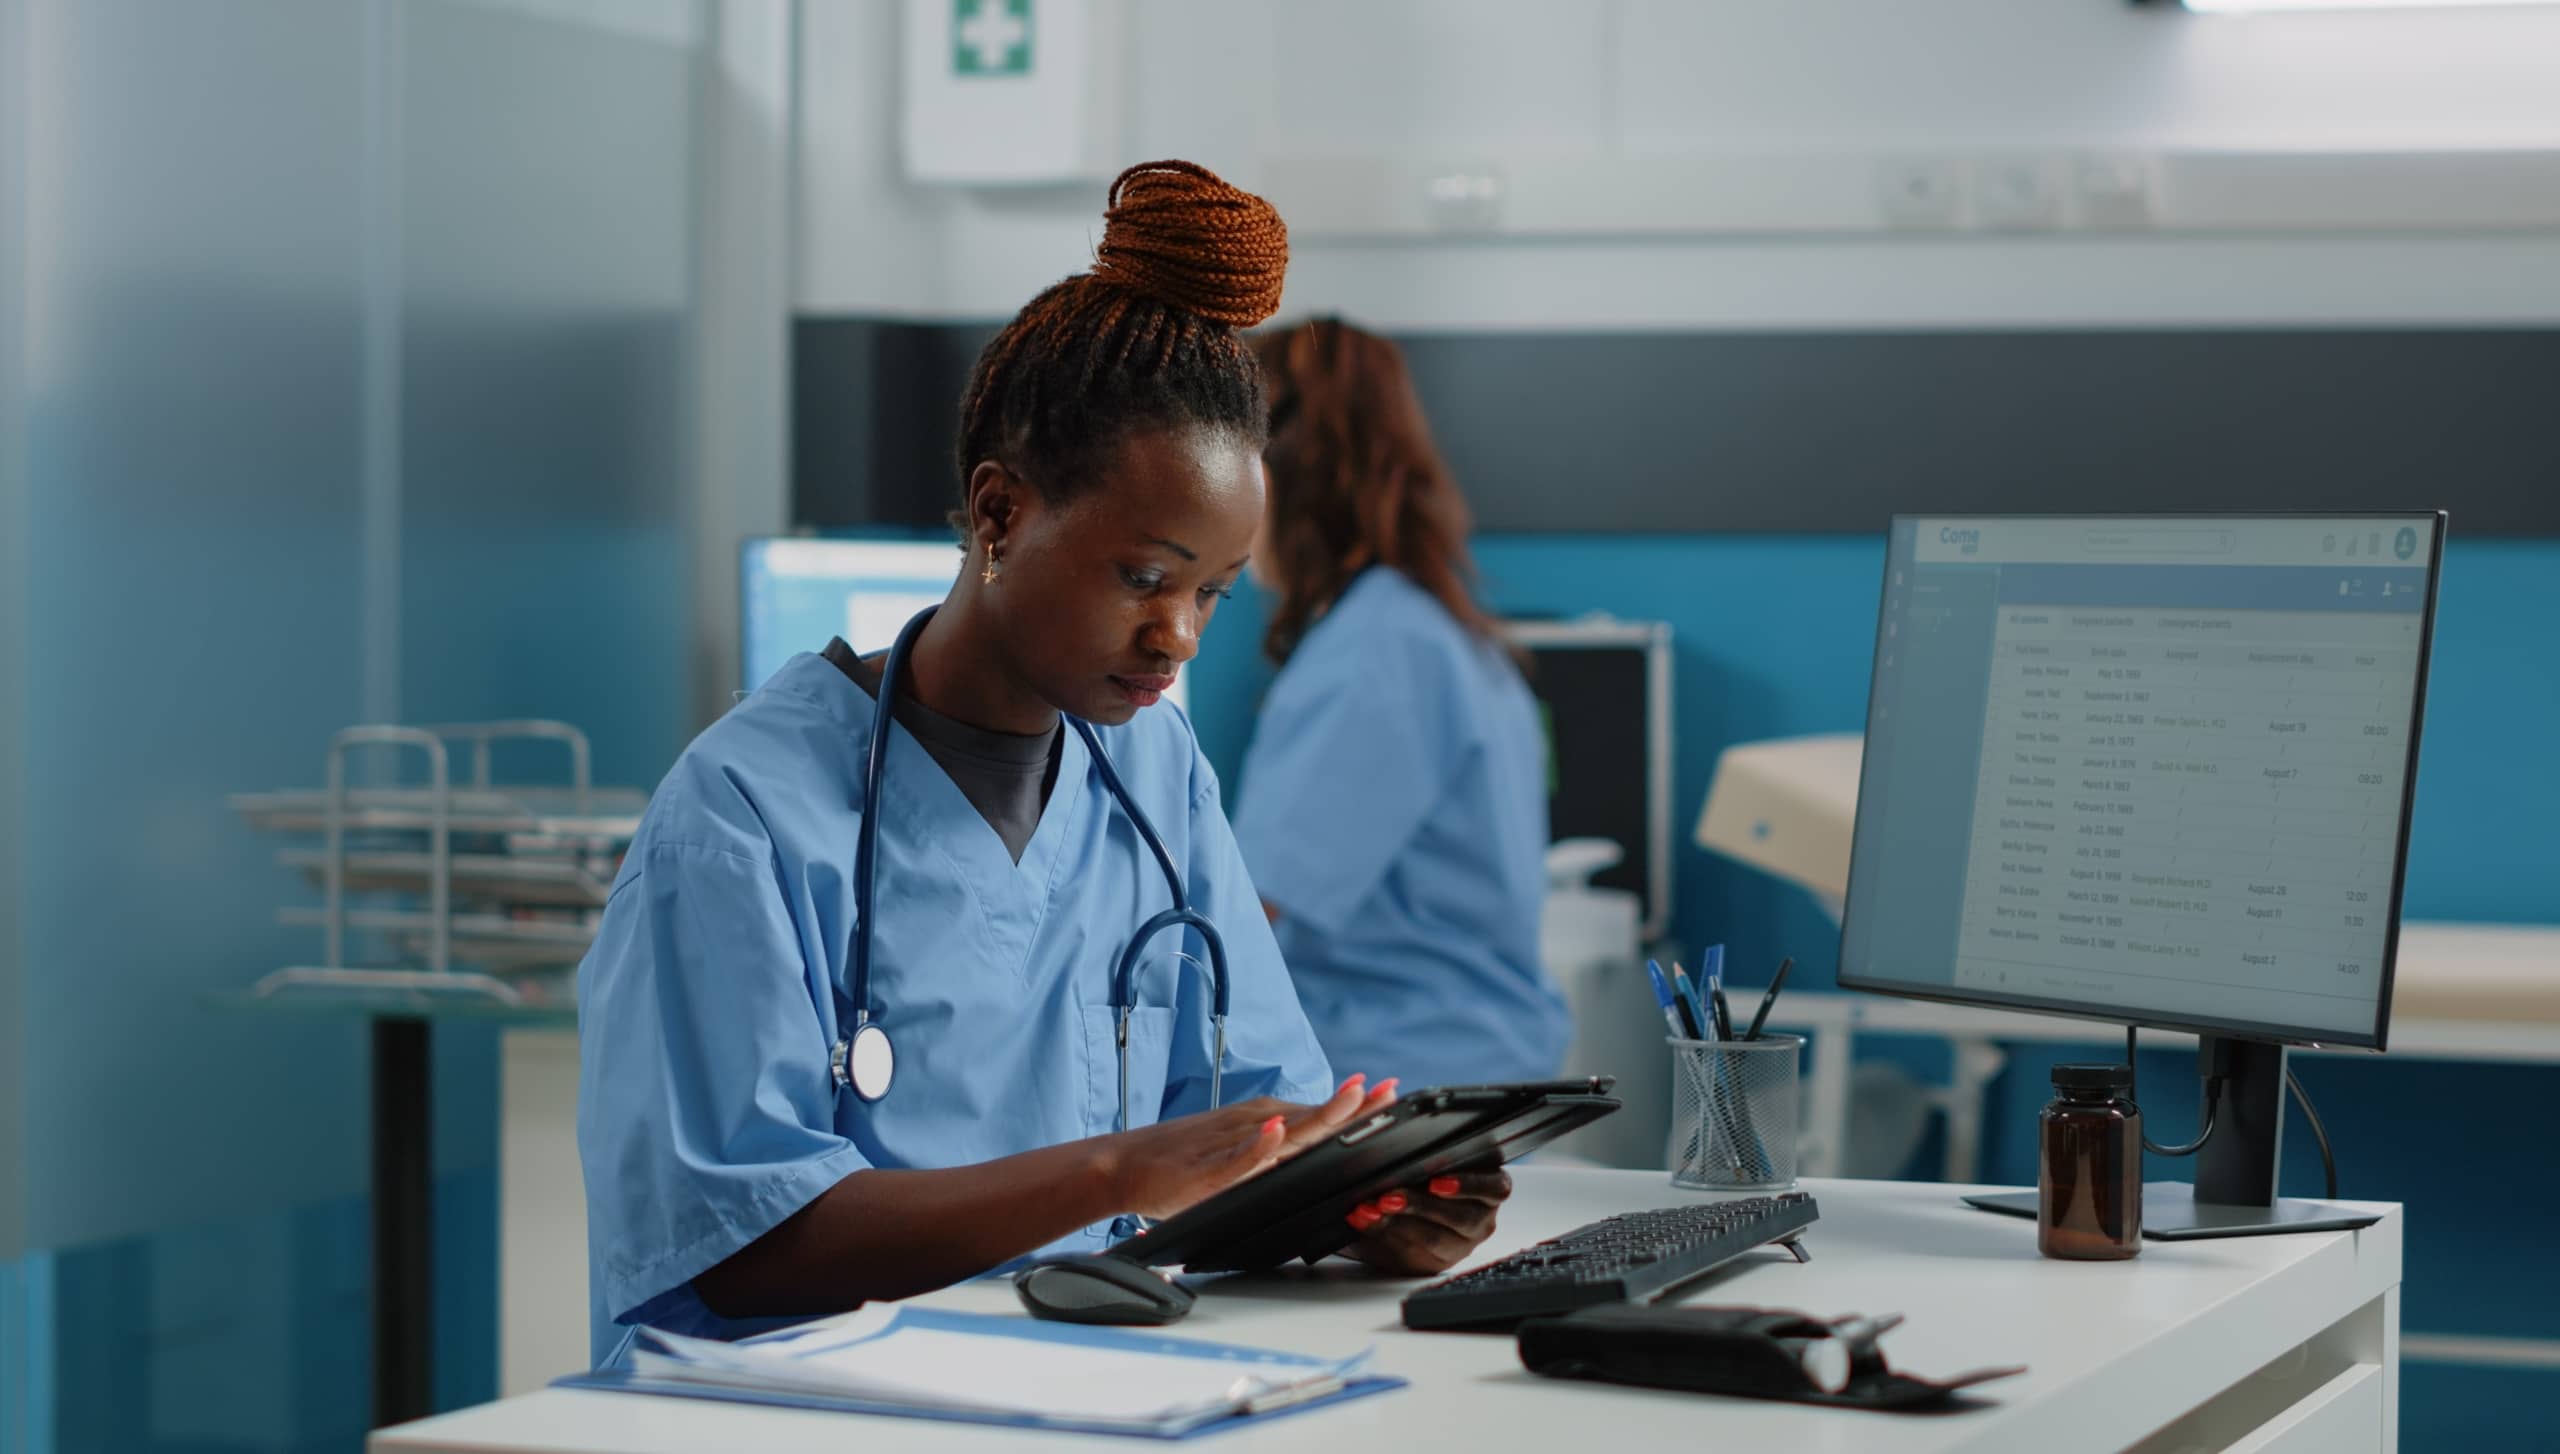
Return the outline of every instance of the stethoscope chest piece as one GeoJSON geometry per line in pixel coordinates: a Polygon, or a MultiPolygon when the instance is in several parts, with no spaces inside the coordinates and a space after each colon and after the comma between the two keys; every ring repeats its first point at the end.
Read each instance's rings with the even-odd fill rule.
{"type": "Polygon", "coordinates": [[[893,1078],[895,1057],[892,1041],[878,1024],[865,1023],[849,1040],[840,1040],[831,1050],[831,1069],[837,1086],[850,1089],[865,1103],[876,1103],[886,1096],[893,1078]]]}

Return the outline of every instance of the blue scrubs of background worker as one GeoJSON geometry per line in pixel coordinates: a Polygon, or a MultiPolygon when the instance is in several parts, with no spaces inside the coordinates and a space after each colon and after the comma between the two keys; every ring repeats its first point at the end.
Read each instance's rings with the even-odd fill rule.
{"type": "Polygon", "coordinates": [[[1265,649],[1283,664],[1268,693],[1245,764],[1235,828],[1309,1018],[1335,1064],[1374,1067],[1415,1086],[1545,1078],[1556,1074],[1572,1031],[1566,1004],[1538,957],[1548,827],[1546,749],[1539,707],[1468,586],[1465,507],[1436,452],[1393,344],[1326,319],[1266,339],[1260,347],[1273,398],[1266,526],[1254,571],[1279,593],[1265,649]]]}

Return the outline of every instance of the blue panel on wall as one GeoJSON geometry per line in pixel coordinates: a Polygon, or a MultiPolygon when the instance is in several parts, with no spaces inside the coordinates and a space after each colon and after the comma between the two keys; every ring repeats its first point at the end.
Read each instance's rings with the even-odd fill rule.
{"type": "Polygon", "coordinates": [[[50,1253],[34,1252],[18,1258],[0,1259],[0,1454],[50,1454],[58,1447],[53,1416],[56,1400],[53,1323],[54,1259],[50,1253]]]}
{"type": "MultiPolygon", "coordinates": [[[[138,1454],[254,1449],[276,1454],[356,1450],[370,1424],[369,1209],[361,1196],[299,1204],[282,1212],[195,1223],[141,1237],[90,1245],[41,1259],[45,1294],[33,1313],[43,1402],[31,1408],[0,1401],[0,1454],[109,1450],[138,1454]],[[18,1419],[49,1414],[47,1425],[24,1425],[27,1441],[11,1446],[18,1419]]],[[[448,1273],[437,1284],[437,1404],[453,1408],[494,1398],[495,1242],[495,1174],[485,1170],[437,1181],[435,1256],[448,1273]]],[[[13,1264],[0,1267],[0,1316],[11,1313],[12,1278],[25,1275],[13,1264]]],[[[0,1339],[0,1358],[22,1351],[0,1339]]]]}
{"type": "Polygon", "coordinates": [[[2464,540],[2456,518],[2445,556],[2413,818],[2406,909],[2408,917],[2516,922],[2560,922],[2560,835],[2547,828],[2560,814],[2560,756],[2550,749],[2552,724],[2560,718],[2560,543],[2513,540],[2464,540]]]}
{"type": "Polygon", "coordinates": [[[2548,1454],[2553,1447],[2553,1422],[2550,1411],[2560,1399],[2560,1369],[2520,1367],[2463,1367],[2404,1361],[2401,1385],[2400,1454],[2548,1454]]]}
{"type": "Polygon", "coordinates": [[[1261,641],[1271,598],[1249,577],[1236,583],[1231,599],[1221,604],[1203,636],[1200,654],[1185,670],[1188,677],[1188,710],[1202,748],[1219,776],[1231,812],[1238,797],[1240,767],[1271,672],[1261,655],[1261,641]]]}
{"type": "Polygon", "coordinates": [[[1723,942],[1737,981],[1760,980],[1784,954],[1799,959],[1800,987],[1826,984],[1836,965],[1836,932],[1806,895],[1695,849],[1689,838],[1721,749],[1738,741],[1858,729],[1862,723],[1883,552],[1881,538],[1726,536],[1492,538],[1478,544],[1487,602],[1504,616],[1606,614],[1671,623],[1675,650],[1673,837],[1675,869],[1674,938],[1685,945],[1723,942]]]}
{"type": "Polygon", "coordinates": [[[61,1450],[178,1451],[237,1449],[288,1451],[354,1448],[368,1424],[364,1202],[346,1197],[266,1215],[207,1222],[57,1255],[53,1333],[58,1347],[56,1439],[61,1450]]]}
{"type": "MultiPolygon", "coordinates": [[[[1759,738],[1858,729],[1862,723],[1883,548],[1880,539],[1749,536],[1579,537],[1487,536],[1475,543],[1484,600],[1503,616],[1608,614],[1672,623],[1675,643],[1674,937],[1686,943],[1726,942],[1737,977],[1793,953],[1804,985],[1827,981],[1836,958],[1836,930],[1805,895],[1689,847],[1689,832],[1722,747],[1759,738]]],[[[1252,704],[1268,674],[1259,658],[1259,632],[1268,606],[1258,591],[1243,591],[1221,610],[1194,672],[1193,716],[1212,763],[1231,778],[1251,733],[1252,704]]]]}
{"type": "MultiPolygon", "coordinates": [[[[1863,727],[1883,543],[1851,537],[1673,536],[1643,538],[1487,536],[1476,543],[1486,602],[1505,615],[1606,613],[1673,624],[1677,659],[1674,836],[1678,862],[1676,936],[1687,942],[1728,941],[1739,965],[1774,963],[1778,953],[1793,953],[1821,981],[1836,960],[1835,932],[1799,893],[1688,845],[1719,751],[1739,741],[1863,727]]],[[[2560,634],[2547,629],[2560,605],[2560,545],[2536,541],[2462,541],[2448,546],[2405,900],[2410,917],[2560,921],[2560,837],[2532,829],[2560,809],[2560,757],[2538,748],[2545,724],[2560,718],[2560,634]]],[[[1250,733],[1249,701],[1264,678],[1257,658],[1262,602],[1243,593],[1223,610],[1195,673],[1194,717],[1213,762],[1230,771],[1250,733]]]]}
{"type": "Polygon", "coordinates": [[[498,1396],[496,1350],[492,1335],[499,1322],[499,1186],[494,1165],[438,1176],[434,1192],[434,1257],[439,1268],[451,1271],[437,1278],[434,1289],[436,1330],[433,1400],[437,1408],[451,1409],[486,1402],[498,1396]]]}

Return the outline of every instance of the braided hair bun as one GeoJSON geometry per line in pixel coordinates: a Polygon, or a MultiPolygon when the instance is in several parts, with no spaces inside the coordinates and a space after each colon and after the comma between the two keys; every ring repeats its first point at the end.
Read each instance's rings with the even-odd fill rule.
{"type": "Polygon", "coordinates": [[[1184,161],[1161,161],[1134,166],[1117,177],[1111,189],[1103,236],[1092,273],[1097,280],[1152,298],[1210,320],[1240,328],[1258,325],[1278,311],[1288,257],[1287,228],[1266,200],[1231,186],[1201,166],[1184,161]]]}
{"type": "Polygon", "coordinates": [[[981,350],[962,404],[954,451],[963,508],[953,519],[964,528],[971,474],[984,462],[1001,462],[1051,498],[1066,498],[1103,482],[1109,452],[1135,429],[1208,429],[1236,436],[1258,452],[1267,438],[1267,410],[1259,362],[1237,331],[1268,319],[1279,305],[1287,259],[1287,228],[1269,204],[1187,161],[1161,161],[1130,168],[1112,184],[1103,235],[1091,270],[1061,280],[1034,298],[981,350]]]}

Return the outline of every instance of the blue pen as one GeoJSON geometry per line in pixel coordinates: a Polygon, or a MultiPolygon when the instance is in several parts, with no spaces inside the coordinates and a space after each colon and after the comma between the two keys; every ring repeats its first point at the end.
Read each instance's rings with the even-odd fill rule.
{"type": "Polygon", "coordinates": [[[1729,1015],[1724,1013],[1708,1013],[1708,1007],[1721,1007],[1722,997],[1724,946],[1718,943],[1705,950],[1702,981],[1705,989],[1701,995],[1701,1017],[1713,1026],[1715,1037],[1719,1039],[1733,1039],[1729,1015]]]}
{"type": "MultiPolygon", "coordinates": [[[[1653,990],[1673,1040],[1702,1040],[1694,1025],[1686,1024],[1688,1012],[1685,1002],[1675,998],[1671,981],[1664,974],[1657,960],[1648,958],[1646,967],[1653,990]]],[[[1688,1155],[1698,1155],[1698,1140],[1693,1134],[1688,1155]]],[[[1680,1064],[1679,1054],[1675,1051],[1674,1064],[1680,1064]]],[[[1734,1169],[1741,1170],[1737,1161],[1734,1169]]],[[[1728,1158],[1732,1154],[1728,1147],[1728,1158]]]]}
{"type": "Polygon", "coordinates": [[[1684,1024],[1684,1009],[1675,1000],[1671,986],[1656,961],[1648,959],[1646,965],[1653,989],[1668,1028],[1674,1039],[1701,1039],[1694,1029],[1684,1024]]]}
{"type": "Polygon", "coordinates": [[[1712,1022],[1706,1011],[1705,1003],[1682,967],[1675,961],[1672,971],[1672,981],[1676,998],[1685,1016],[1702,1030],[1699,1038],[1714,1039],[1712,1022]]]}
{"type": "MultiPolygon", "coordinates": [[[[1677,991],[1677,1001],[1684,1016],[1691,1017],[1702,1030],[1691,1038],[1710,1041],[1726,1038],[1726,1032],[1712,1020],[1702,1003],[1696,1000],[1697,990],[1676,960],[1672,970],[1672,979],[1677,991]]],[[[1724,1126],[1725,1133],[1720,1139],[1728,1166],[1739,1175],[1748,1175],[1738,1135],[1731,1120],[1734,1108],[1725,1098],[1730,1093],[1721,1089],[1708,1097],[1708,1113],[1724,1126]]],[[[1723,1064],[1725,1055],[1711,1054],[1706,1062],[1719,1088],[1730,1085],[1730,1068],[1723,1064]]]]}

